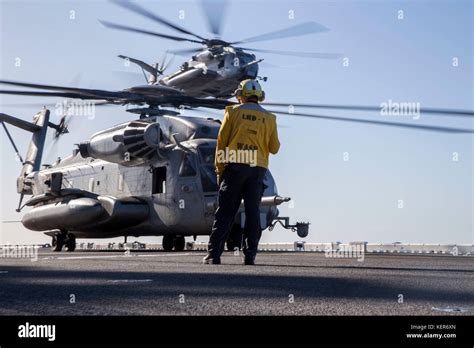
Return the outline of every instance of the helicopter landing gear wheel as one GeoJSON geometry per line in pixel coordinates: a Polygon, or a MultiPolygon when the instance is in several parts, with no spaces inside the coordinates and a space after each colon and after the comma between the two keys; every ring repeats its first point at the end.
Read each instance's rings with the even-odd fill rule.
{"type": "Polygon", "coordinates": [[[173,244],[174,236],[172,235],[164,235],[163,237],[162,246],[164,250],[165,251],[170,252],[168,251],[172,251],[174,242],[173,244]]]}
{"type": "Polygon", "coordinates": [[[63,232],[59,232],[55,234],[52,239],[52,250],[55,252],[60,252],[65,244],[66,238],[66,234],[63,232]]]}
{"type": "Polygon", "coordinates": [[[183,236],[176,236],[173,241],[174,250],[177,251],[183,251],[185,247],[185,237],[183,236]]]}
{"type": "Polygon", "coordinates": [[[237,247],[237,250],[241,250],[242,246],[243,233],[243,229],[237,224],[233,224],[228,238],[226,242],[226,246],[228,251],[235,251],[237,247]]]}
{"type": "Polygon", "coordinates": [[[65,242],[66,249],[68,252],[72,252],[75,251],[76,245],[76,238],[74,234],[70,233],[68,233],[66,237],[65,242]]]}

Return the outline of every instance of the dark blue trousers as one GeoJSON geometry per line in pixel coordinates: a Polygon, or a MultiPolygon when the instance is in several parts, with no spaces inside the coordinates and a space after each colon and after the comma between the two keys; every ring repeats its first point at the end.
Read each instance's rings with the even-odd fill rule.
{"type": "Polygon", "coordinates": [[[256,256],[258,244],[261,234],[259,205],[264,191],[264,184],[263,182],[267,169],[255,166],[254,167],[244,164],[231,163],[226,166],[222,175],[218,198],[218,208],[216,212],[208,247],[209,254],[214,258],[219,258],[223,251],[225,243],[228,237],[237,212],[243,198],[245,209],[245,225],[243,231],[243,242],[242,249],[245,256],[256,256]]]}

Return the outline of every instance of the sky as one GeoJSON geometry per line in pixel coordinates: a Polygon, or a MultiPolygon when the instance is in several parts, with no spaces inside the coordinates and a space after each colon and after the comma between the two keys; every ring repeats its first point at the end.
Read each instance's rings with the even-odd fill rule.
{"type": "MultiPolygon", "coordinates": [[[[307,242],[356,241],[381,242],[474,244],[474,151],[473,134],[450,134],[278,115],[281,151],[270,159],[270,167],[281,195],[293,197],[292,203],[280,207],[281,216],[311,223],[307,242]]],[[[339,53],[341,58],[331,60],[288,57],[261,53],[256,56],[263,59],[259,75],[268,77],[268,81],[262,83],[269,101],[296,103],[322,103],[344,105],[379,105],[387,101],[419,103],[423,106],[474,110],[473,35],[473,1],[332,1],[247,0],[229,1],[221,38],[232,41],[314,20],[328,27],[330,31],[293,38],[247,44],[250,48],[339,53]]],[[[90,88],[117,90],[144,83],[140,71],[134,66],[127,67],[116,55],[123,54],[150,62],[160,61],[166,49],[192,48],[194,44],[177,42],[107,29],[97,21],[102,19],[170,34],[176,33],[106,1],[0,0],[0,78],[5,79],[90,88]]],[[[94,132],[131,119],[122,107],[97,108],[94,119],[72,120],[71,133],[62,137],[56,147],[46,146],[44,164],[69,155],[76,143],[87,140],[94,132]]],[[[1,220],[20,220],[22,216],[14,211],[19,201],[15,182],[21,168],[3,131],[0,137],[1,171],[1,220]]],[[[210,38],[204,16],[197,1],[161,1],[138,1],[143,6],[184,27],[210,38]]],[[[386,121],[474,128],[473,119],[422,115],[419,120],[414,117],[320,110],[323,115],[360,117],[386,121]]],[[[10,96],[0,96],[0,111],[28,120],[46,103],[54,104],[58,99],[10,96]]],[[[50,242],[49,237],[25,229],[18,222],[0,225],[0,243],[27,243],[50,242]]],[[[300,238],[290,231],[276,229],[263,234],[262,242],[292,242],[300,238]]],[[[9,127],[23,156],[31,137],[26,132],[9,127]]],[[[167,73],[174,72],[186,57],[176,56],[167,73]]],[[[139,238],[146,242],[159,242],[161,238],[139,238]]]]}

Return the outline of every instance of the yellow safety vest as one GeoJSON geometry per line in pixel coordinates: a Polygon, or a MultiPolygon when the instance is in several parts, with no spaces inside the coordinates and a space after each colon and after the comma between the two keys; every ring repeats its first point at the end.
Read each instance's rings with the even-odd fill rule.
{"type": "Polygon", "coordinates": [[[267,111],[257,103],[245,103],[226,107],[224,117],[217,140],[215,163],[216,167],[216,174],[222,175],[226,163],[242,163],[265,168],[268,168],[268,161],[269,153],[276,154],[280,148],[275,115],[267,111]]]}

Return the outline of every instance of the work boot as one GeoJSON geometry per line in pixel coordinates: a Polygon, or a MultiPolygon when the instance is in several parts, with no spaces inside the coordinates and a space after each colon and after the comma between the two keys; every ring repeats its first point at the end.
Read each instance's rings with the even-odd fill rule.
{"type": "Polygon", "coordinates": [[[219,257],[214,257],[210,254],[207,254],[206,257],[203,258],[203,264],[221,264],[221,261],[219,257]]]}
{"type": "Polygon", "coordinates": [[[245,255],[243,262],[246,265],[255,265],[255,255],[245,255]]]}

